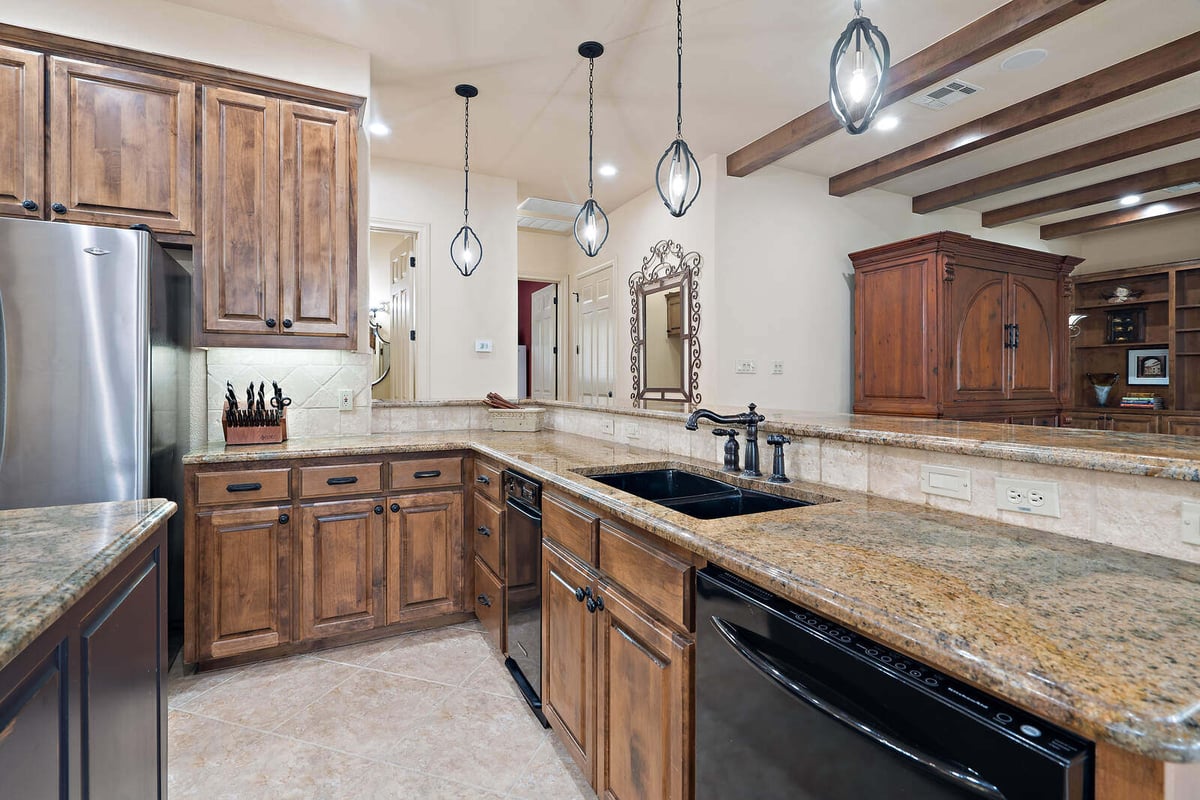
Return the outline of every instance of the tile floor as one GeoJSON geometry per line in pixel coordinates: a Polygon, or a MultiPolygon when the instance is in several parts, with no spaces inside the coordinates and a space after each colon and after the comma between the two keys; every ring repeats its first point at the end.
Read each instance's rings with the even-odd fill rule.
{"type": "Polygon", "coordinates": [[[475,622],[227,670],[186,676],[176,667],[169,679],[169,795],[174,800],[189,798],[244,800],[490,800],[509,797],[524,800],[589,800],[596,796],[559,742],[535,720],[475,622]]]}

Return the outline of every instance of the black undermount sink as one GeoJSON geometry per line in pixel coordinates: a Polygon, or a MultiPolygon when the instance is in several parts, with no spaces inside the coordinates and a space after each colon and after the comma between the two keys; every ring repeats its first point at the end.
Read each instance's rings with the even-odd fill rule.
{"type": "Polygon", "coordinates": [[[659,469],[611,474],[591,475],[591,479],[687,515],[702,519],[715,519],[813,505],[811,502],[738,487],[718,480],[675,469],[659,469]]]}

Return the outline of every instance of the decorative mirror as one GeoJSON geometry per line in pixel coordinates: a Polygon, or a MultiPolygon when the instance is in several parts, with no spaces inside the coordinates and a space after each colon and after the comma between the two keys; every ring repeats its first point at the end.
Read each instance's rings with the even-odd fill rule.
{"type": "Polygon", "coordinates": [[[630,333],[633,343],[631,353],[631,370],[633,377],[632,399],[643,406],[651,404],[696,404],[702,399],[698,389],[698,371],[701,364],[699,339],[700,305],[697,298],[698,280],[702,259],[697,252],[684,252],[683,245],[664,239],[652,247],[650,255],[644,258],[640,270],[630,277],[631,309],[630,333]]]}

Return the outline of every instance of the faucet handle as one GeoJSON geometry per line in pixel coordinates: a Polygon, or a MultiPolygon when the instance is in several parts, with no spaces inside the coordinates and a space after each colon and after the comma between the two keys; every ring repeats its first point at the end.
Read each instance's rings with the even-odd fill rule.
{"type": "Polygon", "coordinates": [[[766,439],[767,444],[771,445],[780,446],[791,443],[791,439],[781,434],[769,434],[766,439]]]}
{"type": "Polygon", "coordinates": [[[727,436],[731,438],[738,436],[740,434],[737,430],[729,428],[714,428],[711,433],[716,436],[727,436]]]}

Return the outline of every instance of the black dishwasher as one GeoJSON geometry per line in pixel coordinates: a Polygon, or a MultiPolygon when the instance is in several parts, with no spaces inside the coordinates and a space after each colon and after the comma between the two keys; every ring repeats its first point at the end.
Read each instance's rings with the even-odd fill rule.
{"type": "Polygon", "coordinates": [[[696,800],[722,800],[744,797],[760,800],[967,800],[1092,800],[1093,745],[1045,721],[781,599],[731,573],[710,565],[697,573],[696,716],[696,800]]]}

